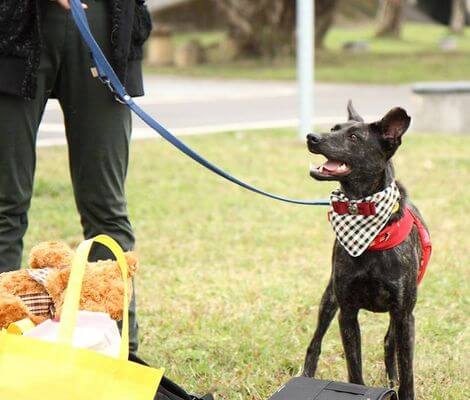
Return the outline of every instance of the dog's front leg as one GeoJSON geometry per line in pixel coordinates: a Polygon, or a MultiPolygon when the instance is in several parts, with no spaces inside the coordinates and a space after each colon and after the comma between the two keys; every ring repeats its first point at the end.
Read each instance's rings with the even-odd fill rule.
{"type": "Polygon", "coordinates": [[[361,339],[360,329],[358,319],[358,310],[346,310],[340,309],[339,319],[339,323],[343,345],[344,350],[347,363],[349,382],[357,384],[364,384],[362,373],[361,339]]]}
{"type": "Polygon", "coordinates": [[[334,294],[332,281],[331,279],[322,297],[319,310],[317,326],[312,340],[308,348],[304,365],[303,376],[310,377],[314,377],[317,367],[319,356],[320,356],[322,340],[329,326],[337,311],[338,307],[334,294]]]}
{"type": "Polygon", "coordinates": [[[396,339],[395,330],[393,324],[392,318],[384,341],[384,356],[387,376],[389,381],[389,385],[392,389],[398,382],[397,366],[396,357],[396,339]]]}
{"type": "Polygon", "coordinates": [[[414,378],[413,369],[414,337],[414,317],[412,312],[404,312],[392,315],[393,321],[395,328],[395,333],[398,355],[399,379],[400,383],[399,388],[399,400],[414,400],[414,378]]]}

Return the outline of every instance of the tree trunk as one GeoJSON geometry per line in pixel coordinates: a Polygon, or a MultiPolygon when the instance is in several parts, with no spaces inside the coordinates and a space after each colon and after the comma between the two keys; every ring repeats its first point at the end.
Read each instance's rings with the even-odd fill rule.
{"type": "Polygon", "coordinates": [[[378,14],[379,22],[379,27],[376,33],[376,37],[400,37],[403,11],[403,0],[381,0],[381,3],[378,14]]]}
{"type": "Polygon", "coordinates": [[[229,28],[229,35],[238,45],[242,53],[246,55],[252,55],[273,56],[280,52],[293,47],[292,46],[295,29],[295,0],[214,0],[216,5],[224,15],[227,20],[229,28]]]}
{"type": "Polygon", "coordinates": [[[315,0],[315,17],[316,21],[315,28],[315,46],[319,48],[323,47],[325,37],[327,33],[333,24],[339,0],[315,0]]]}
{"type": "Polygon", "coordinates": [[[466,20],[467,7],[466,0],[452,0],[452,9],[450,23],[450,28],[452,32],[458,34],[462,34],[464,31],[466,20]]]}
{"type": "MultiPolygon", "coordinates": [[[[229,35],[237,44],[241,53],[246,56],[261,56],[272,57],[281,55],[294,54],[296,33],[296,0],[212,0],[227,20],[229,28],[229,35]]],[[[316,24],[315,37],[317,47],[321,47],[326,34],[332,25],[339,0],[315,0],[315,8],[316,24]]]]}

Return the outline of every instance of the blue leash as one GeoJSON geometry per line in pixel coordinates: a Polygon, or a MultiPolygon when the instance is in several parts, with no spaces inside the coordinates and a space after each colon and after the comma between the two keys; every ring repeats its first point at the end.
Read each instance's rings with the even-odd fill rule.
{"type": "Polygon", "coordinates": [[[119,102],[125,104],[136,114],[150,127],[166,140],[182,152],[201,165],[218,175],[248,190],[273,199],[285,202],[304,205],[319,205],[326,206],[330,204],[329,200],[300,200],[287,198],[266,192],[244,182],[229,174],[205,159],[172,134],[164,127],[138,106],[128,94],[94,38],[91,32],[86,15],[81,4],[80,0],[70,0],[71,10],[73,19],[84,41],[90,50],[96,69],[97,76],[111,91],[119,102]]]}

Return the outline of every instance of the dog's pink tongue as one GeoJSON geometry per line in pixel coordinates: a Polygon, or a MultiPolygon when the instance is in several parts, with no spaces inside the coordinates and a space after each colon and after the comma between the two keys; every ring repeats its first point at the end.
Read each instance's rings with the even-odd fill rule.
{"type": "Polygon", "coordinates": [[[327,162],[323,164],[323,168],[330,172],[334,172],[341,166],[341,162],[337,161],[329,160],[327,162]]]}

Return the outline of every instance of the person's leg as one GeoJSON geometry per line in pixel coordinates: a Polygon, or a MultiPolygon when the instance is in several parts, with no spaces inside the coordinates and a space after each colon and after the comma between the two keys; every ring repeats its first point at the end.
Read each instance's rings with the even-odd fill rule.
{"type": "Polygon", "coordinates": [[[32,100],[25,100],[16,96],[0,95],[0,272],[18,269],[21,263],[23,244],[23,237],[26,231],[28,223],[27,214],[31,199],[36,158],[35,149],[37,131],[46,101],[52,89],[59,60],[58,51],[63,35],[60,29],[63,25],[54,12],[50,12],[47,2],[42,2],[41,17],[43,22],[43,48],[38,75],[36,98],[32,100]]]}
{"type": "MultiPolygon", "coordinates": [[[[58,96],[63,110],[69,149],[70,168],[76,202],[80,215],[85,237],[89,238],[104,233],[114,238],[126,251],[134,248],[134,235],[129,221],[124,187],[128,164],[131,129],[131,119],[130,110],[125,106],[118,103],[99,81],[91,76],[90,69],[91,64],[88,50],[84,46],[74,25],[70,19],[64,60],[59,75],[58,96]]],[[[92,30],[106,54],[110,54],[110,40],[109,14],[106,1],[89,0],[87,13],[92,30]]],[[[135,299],[132,299],[130,310],[130,352],[136,352],[138,347],[137,328],[135,313],[135,299]]],[[[102,246],[94,248],[92,259],[104,259],[112,257],[102,246]]]]}
{"type": "Polygon", "coordinates": [[[36,133],[40,117],[40,105],[38,101],[28,101],[21,98],[7,95],[0,95],[0,273],[20,268],[23,246],[23,237],[26,231],[28,222],[27,217],[27,212],[29,208],[32,193],[35,162],[35,149],[36,133]]]}

